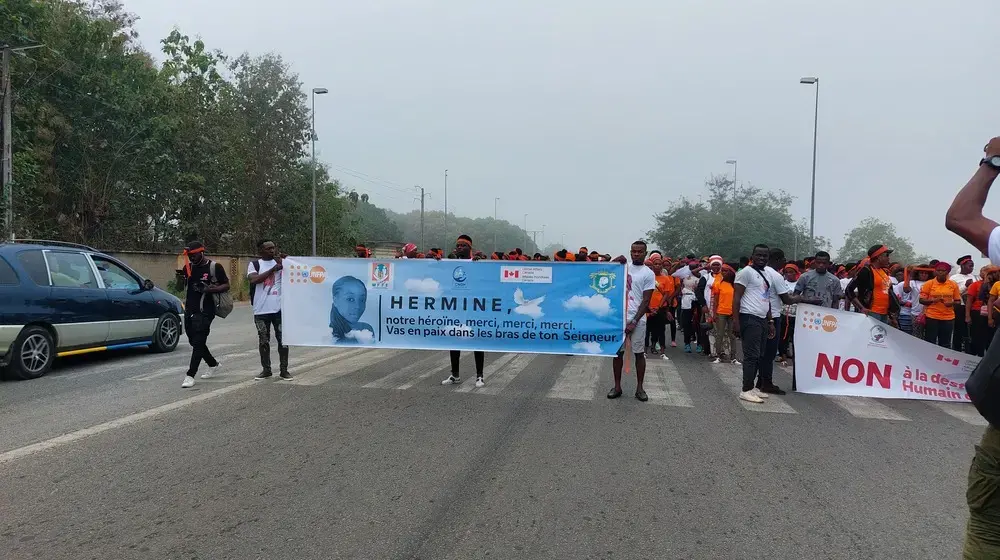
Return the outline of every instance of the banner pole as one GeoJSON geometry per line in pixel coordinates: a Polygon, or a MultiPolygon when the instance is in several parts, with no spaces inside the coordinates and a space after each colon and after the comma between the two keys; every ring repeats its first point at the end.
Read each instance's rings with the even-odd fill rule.
{"type": "Polygon", "coordinates": [[[792,391],[795,392],[796,390],[796,367],[797,357],[793,355],[792,372],[792,391]]]}
{"type": "Polygon", "coordinates": [[[631,356],[631,334],[625,336],[624,343],[624,370],[625,374],[630,374],[632,357],[631,356]]]}

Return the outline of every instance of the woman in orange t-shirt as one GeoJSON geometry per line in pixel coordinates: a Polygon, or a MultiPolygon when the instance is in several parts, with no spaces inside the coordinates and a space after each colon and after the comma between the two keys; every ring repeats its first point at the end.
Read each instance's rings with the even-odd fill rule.
{"type": "Polygon", "coordinates": [[[920,293],[920,303],[925,306],[924,314],[926,318],[925,331],[925,340],[946,348],[950,348],[956,314],[955,306],[961,304],[961,295],[958,285],[947,277],[952,267],[949,262],[940,262],[935,267],[935,277],[922,285],[920,293]]]}

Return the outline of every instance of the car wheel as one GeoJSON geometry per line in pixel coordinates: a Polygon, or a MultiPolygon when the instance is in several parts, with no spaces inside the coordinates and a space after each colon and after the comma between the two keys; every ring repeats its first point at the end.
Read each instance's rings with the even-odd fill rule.
{"type": "Polygon", "coordinates": [[[157,324],[153,337],[153,343],[152,348],[155,352],[164,353],[171,352],[176,349],[180,339],[181,330],[179,317],[172,313],[167,313],[160,318],[157,324]]]}
{"type": "Polygon", "coordinates": [[[25,380],[39,378],[50,371],[56,356],[56,350],[52,335],[47,329],[39,326],[29,326],[22,330],[13,347],[9,368],[9,371],[13,378],[25,380]]]}

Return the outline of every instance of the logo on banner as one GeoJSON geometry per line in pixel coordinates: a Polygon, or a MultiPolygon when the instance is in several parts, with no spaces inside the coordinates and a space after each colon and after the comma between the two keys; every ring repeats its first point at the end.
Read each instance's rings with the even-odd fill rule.
{"type": "Polygon", "coordinates": [[[956,358],[947,358],[942,354],[938,354],[936,360],[945,362],[949,363],[955,366],[959,366],[960,360],[956,358]]]}
{"type": "Polygon", "coordinates": [[[869,346],[874,346],[883,348],[887,347],[886,343],[888,336],[887,329],[881,325],[875,325],[870,330],[870,341],[869,346]]]}
{"type": "Polygon", "coordinates": [[[325,269],[321,266],[316,266],[310,267],[308,275],[309,279],[314,283],[320,284],[324,282],[326,278],[326,273],[325,269]]]}
{"type": "Polygon", "coordinates": [[[454,283],[454,288],[465,288],[468,277],[466,272],[463,267],[459,266],[454,269],[452,275],[454,283]]]}
{"type": "Polygon", "coordinates": [[[371,266],[370,283],[370,287],[374,289],[383,289],[392,290],[392,271],[391,264],[387,263],[372,263],[371,266]]]}
{"type": "Polygon", "coordinates": [[[599,294],[603,295],[608,293],[615,288],[614,283],[617,274],[611,272],[601,271],[590,274],[591,284],[591,288],[599,294]]]}
{"type": "Polygon", "coordinates": [[[807,329],[816,330],[820,330],[831,333],[837,330],[838,326],[838,321],[836,317],[830,314],[822,315],[819,313],[811,311],[806,311],[802,314],[803,318],[802,326],[807,329]]]}
{"type": "Polygon", "coordinates": [[[552,284],[552,267],[510,266],[501,266],[500,273],[500,282],[507,283],[515,282],[519,283],[552,284]]]}

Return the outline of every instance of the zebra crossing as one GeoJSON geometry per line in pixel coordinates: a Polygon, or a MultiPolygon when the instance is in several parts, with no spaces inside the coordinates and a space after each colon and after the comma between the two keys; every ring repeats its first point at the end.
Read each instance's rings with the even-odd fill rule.
{"type": "MultiPolygon", "coordinates": [[[[300,368],[294,380],[285,383],[298,386],[313,387],[335,382],[372,390],[411,391],[447,391],[474,396],[497,397],[524,393],[524,376],[545,376],[551,380],[544,394],[545,399],[581,402],[586,401],[599,402],[605,400],[605,391],[611,386],[610,361],[605,358],[578,356],[571,357],[508,353],[488,354],[484,370],[486,387],[476,388],[472,382],[472,353],[463,353],[461,366],[465,382],[456,386],[441,387],[440,383],[450,372],[450,358],[447,352],[406,351],[375,349],[340,349],[300,368]]],[[[818,401],[831,403],[849,416],[863,420],[911,422],[914,416],[936,418],[945,422],[955,420],[974,426],[985,426],[986,422],[970,404],[926,401],[896,401],[857,397],[809,395],[792,393],[783,396],[773,395],[760,405],[736,399],[741,387],[741,370],[735,365],[706,363],[694,358],[683,357],[677,360],[648,359],[645,386],[651,406],[688,409],[704,406],[718,406],[718,399],[708,399],[704,385],[712,383],[733,399],[729,401],[750,413],[792,415],[813,412],[818,401]],[[688,389],[693,382],[703,389],[693,392],[688,389]],[[918,412],[925,407],[928,413],[918,412]]],[[[635,382],[626,377],[626,388],[635,382]]]]}

